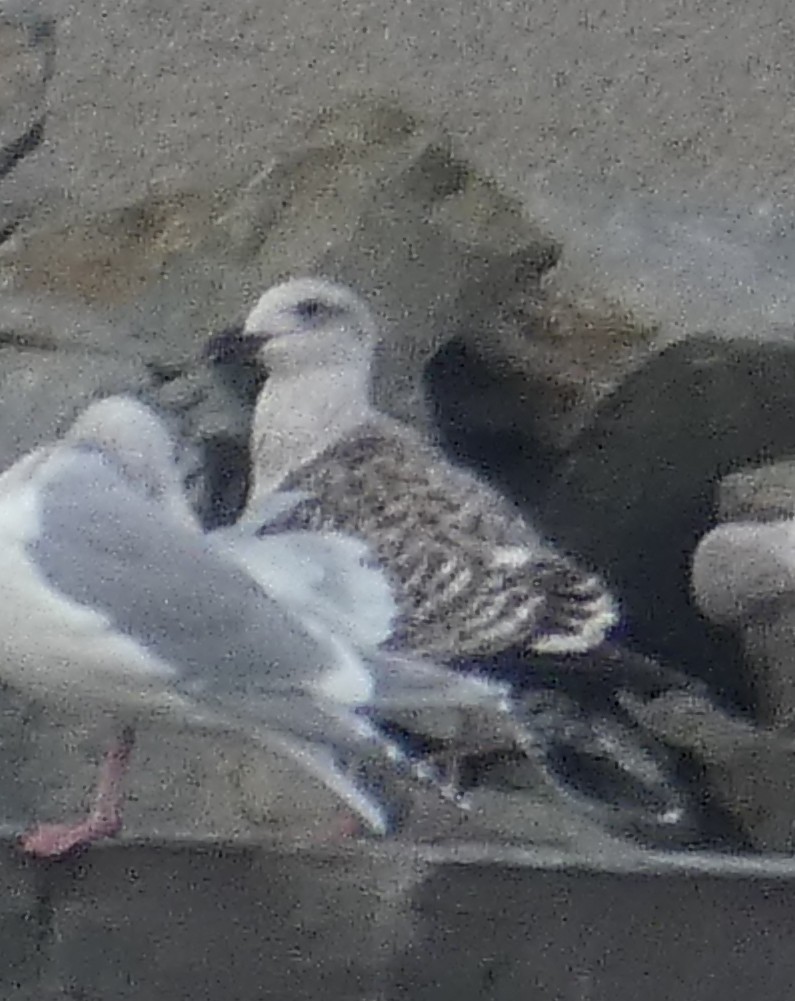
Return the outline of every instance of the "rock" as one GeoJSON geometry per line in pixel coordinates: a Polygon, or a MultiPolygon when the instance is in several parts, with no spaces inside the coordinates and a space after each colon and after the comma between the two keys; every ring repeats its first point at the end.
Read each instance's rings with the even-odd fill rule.
{"type": "MultiPolygon", "coordinates": [[[[767,726],[792,728],[795,719],[795,595],[789,600],[786,594],[776,595],[776,601],[767,605],[754,620],[738,621],[732,630],[738,641],[742,643],[757,692],[757,719],[767,726]]],[[[720,482],[717,493],[718,519],[723,522],[742,521],[791,521],[795,516],[795,462],[790,460],[770,463],[726,476],[720,482]]]]}
{"type": "Polygon", "coordinates": [[[758,467],[749,468],[722,478],[717,489],[717,517],[720,522],[739,520],[775,520],[795,517],[795,461],[784,460],[776,462],[770,462],[758,467]]]}
{"type": "Polygon", "coordinates": [[[639,323],[614,303],[589,297],[573,284],[564,261],[544,275],[538,288],[519,287],[507,290],[493,301],[490,313],[484,312],[479,329],[462,313],[457,334],[437,352],[426,370],[426,382],[445,443],[457,457],[473,465],[521,502],[536,504],[552,472],[582,429],[590,422],[598,405],[653,346],[656,330],[639,323]]]}
{"type": "MultiPolygon", "coordinates": [[[[729,859],[720,871],[715,859],[698,855],[671,859],[609,846],[586,855],[480,844],[367,846],[298,852],[279,846],[153,844],[112,845],[67,865],[51,866],[36,873],[43,904],[31,931],[39,932],[40,949],[33,972],[18,967],[22,984],[8,976],[8,997],[25,1001],[61,1001],[64,997],[142,1001],[163,997],[260,1001],[263,997],[307,999],[321,996],[347,1001],[456,998],[465,1001],[516,999],[531,983],[542,997],[588,998],[592,1001],[634,1001],[640,981],[650,1001],[668,1001],[673,986],[683,999],[714,997],[743,1001],[758,988],[769,1001],[785,1001],[790,995],[794,965],[786,943],[792,935],[793,869],[780,861],[729,859]]],[[[18,890],[18,872],[11,862],[9,890],[18,890]]]]}
{"type": "Polygon", "coordinates": [[[0,137],[0,180],[12,171],[19,161],[41,142],[47,106],[47,90],[53,74],[56,46],[54,22],[30,10],[14,13],[7,5],[0,15],[0,137]]]}
{"type": "MultiPolygon", "coordinates": [[[[422,381],[425,366],[440,345],[465,324],[476,329],[487,323],[501,297],[514,289],[532,296],[541,276],[557,259],[558,247],[523,220],[519,203],[507,197],[491,182],[454,154],[450,139],[438,129],[379,102],[367,101],[317,121],[310,129],[303,149],[289,160],[290,198],[277,215],[260,251],[260,273],[274,278],[294,270],[316,271],[353,284],[368,295],[382,323],[383,337],[375,381],[375,398],[383,408],[405,419],[429,423],[422,381]],[[313,221],[311,229],[301,224],[310,204],[313,221]]],[[[249,192],[265,189],[276,199],[285,181],[285,164],[277,164],[254,182],[249,192]]],[[[244,202],[236,211],[249,214],[244,202]]]]}
{"type": "Polygon", "coordinates": [[[752,724],[732,716],[702,698],[677,694],[659,696],[644,706],[634,701],[633,714],[644,726],[671,745],[682,749],[694,756],[704,770],[704,781],[710,797],[714,797],[736,821],[755,850],[764,853],[792,853],[795,849],[795,736],[752,724]]]}
{"type": "MultiPolygon", "coordinates": [[[[44,138],[49,86],[54,70],[56,42],[54,21],[36,12],[34,4],[21,4],[8,3],[0,13],[0,185],[17,167],[21,161],[40,146],[44,138]]],[[[27,197],[14,198],[0,197],[0,245],[24,222],[31,209],[27,197]]],[[[0,194],[6,194],[0,186],[0,194]]]]}
{"type": "MultiPolygon", "coordinates": [[[[452,153],[450,139],[435,126],[416,120],[388,102],[364,99],[346,104],[344,111],[323,114],[239,192],[175,192],[161,184],[145,199],[89,220],[71,217],[17,234],[2,256],[5,281],[24,292],[43,290],[65,294],[91,305],[116,305],[125,321],[138,318],[136,336],[156,343],[162,359],[167,351],[185,367],[203,333],[241,314],[261,289],[289,272],[319,270],[355,283],[373,298],[386,323],[385,352],[410,362],[412,383],[419,381],[424,363],[449,334],[456,303],[468,285],[492,279],[507,265],[506,283],[524,278],[531,285],[556,260],[557,246],[522,219],[521,207],[452,153]]],[[[407,408],[406,395],[390,384],[404,379],[402,365],[395,364],[386,392],[398,407],[407,408]]],[[[501,289],[489,287],[478,309],[491,308],[501,289]]]]}
{"type": "MultiPolygon", "coordinates": [[[[209,733],[163,721],[151,721],[136,728],[136,743],[125,785],[124,825],[118,840],[129,843],[147,839],[204,843],[219,840],[314,846],[344,839],[344,828],[351,816],[338,797],[291,758],[233,734],[209,733]]],[[[81,816],[89,806],[98,776],[102,753],[113,732],[112,717],[89,724],[78,716],[35,707],[14,695],[6,694],[2,703],[10,718],[2,719],[2,749],[10,771],[3,781],[4,830],[18,834],[34,823],[66,821],[81,816]]],[[[436,790],[414,803],[412,785],[398,781],[378,787],[376,793],[404,829],[410,818],[413,827],[455,830],[458,810],[443,804],[436,790]]]]}
{"type": "Polygon", "coordinates": [[[769,619],[748,623],[739,631],[758,694],[756,718],[765,725],[793,732],[795,725],[795,608],[783,604],[769,619]]]}
{"type": "Polygon", "coordinates": [[[62,219],[48,219],[46,225],[20,230],[3,247],[0,263],[5,280],[21,293],[48,294],[94,307],[112,307],[138,300],[149,285],[159,282],[174,256],[197,247],[211,226],[216,199],[213,193],[183,191],[167,194],[154,187],[150,197],[88,219],[67,214],[62,219]]]}
{"type": "MultiPolygon", "coordinates": [[[[217,385],[194,374],[179,378],[144,351],[120,322],[108,322],[107,315],[40,292],[35,296],[9,296],[0,301],[0,470],[7,467],[23,454],[64,431],[80,411],[96,398],[124,392],[140,397],[160,411],[183,439],[180,458],[190,495],[199,504],[204,497],[204,451],[189,440],[195,407],[216,408],[217,385]]],[[[240,475],[231,481],[229,506],[239,510],[240,480],[240,475]]]]}
{"type": "Polygon", "coordinates": [[[83,997],[87,999],[224,998],[328,998],[356,1001],[385,996],[384,989],[394,951],[408,949],[413,931],[412,890],[425,868],[411,853],[381,857],[358,850],[329,853],[218,845],[165,845],[156,842],[145,846],[107,847],[80,862],[60,867],[51,877],[52,920],[43,977],[55,997],[83,997]]]}
{"type": "Polygon", "coordinates": [[[43,356],[41,352],[17,351],[7,348],[0,351],[0,463],[5,467],[25,452],[64,431],[76,416],[92,399],[119,392],[139,392],[147,384],[146,371],[140,362],[87,352],[54,352],[43,356]]]}
{"type": "Polygon", "coordinates": [[[146,365],[125,343],[123,337],[98,314],[40,293],[36,296],[6,295],[0,303],[0,469],[6,468],[22,454],[61,433],[93,398],[121,392],[143,394],[152,381],[146,365]]]}
{"type": "Polygon", "coordinates": [[[699,615],[690,598],[689,570],[691,555],[699,539],[714,523],[713,500],[718,479],[762,458],[784,457],[795,452],[795,411],[792,406],[792,388],[795,378],[795,349],[785,340],[762,342],[702,336],[690,338],[663,351],[632,373],[600,406],[592,424],[578,438],[552,479],[539,507],[539,520],[551,535],[607,573],[623,604],[626,635],[645,652],[678,665],[709,682],[722,699],[747,709],[755,705],[754,683],[735,637],[711,626],[699,615]]]}
{"type": "Polygon", "coordinates": [[[39,976],[42,936],[39,882],[35,872],[21,867],[13,845],[9,844],[7,835],[0,851],[0,933],[3,943],[3,961],[0,965],[0,990],[5,998],[23,1001],[32,1001],[36,996],[35,986],[39,976]],[[28,993],[29,986],[33,989],[28,993]]]}
{"type": "Polygon", "coordinates": [[[440,999],[508,1001],[524,996],[589,1001],[636,1001],[639,983],[646,1001],[718,998],[743,1001],[758,988],[767,1000],[787,1001],[794,965],[784,944],[794,925],[788,907],[789,886],[766,873],[762,862],[722,873],[710,859],[642,857],[627,852],[605,859],[597,854],[577,859],[557,853],[479,851],[473,846],[468,852],[437,854],[438,861],[415,893],[414,905],[418,920],[417,941],[423,942],[418,963],[413,947],[395,963],[396,989],[387,996],[423,1001],[440,999]]]}
{"type": "Polygon", "coordinates": [[[223,220],[236,244],[255,257],[260,289],[292,272],[319,273],[356,285],[370,299],[382,323],[383,336],[374,392],[380,405],[400,417],[430,425],[422,382],[425,366],[439,347],[463,325],[486,326],[497,301],[510,289],[533,295],[540,277],[557,260],[558,246],[524,220],[519,203],[500,192],[496,185],[454,154],[450,139],[434,125],[413,118],[389,103],[364,98],[311,123],[303,140],[252,180],[223,220]]]}
{"type": "Polygon", "coordinates": [[[468,798],[466,809],[446,817],[434,803],[425,815],[414,809],[400,837],[413,843],[463,843],[530,845],[585,855],[613,848],[617,851],[626,844],[616,838],[601,825],[563,799],[535,786],[510,790],[482,786],[472,791],[468,798]]]}
{"type": "MultiPolygon", "coordinates": [[[[102,312],[155,376],[178,386],[178,406],[190,416],[185,426],[209,453],[241,452],[247,432],[250,403],[209,383],[196,360],[210,332],[238,317],[265,286],[290,272],[318,271],[356,284],[372,300],[385,328],[375,391],[383,407],[433,428],[422,385],[425,367],[440,345],[463,329],[469,338],[491,342],[495,303],[503,298],[517,304],[537,297],[540,277],[557,261],[558,247],[524,220],[521,206],[452,152],[452,142],[437,126],[415,119],[390,102],[362,99],[320,116],[261,172],[236,192],[175,192],[162,185],[135,204],[88,219],[70,216],[19,231],[0,249],[0,273],[9,289],[19,295],[54,294],[102,312]]],[[[240,487],[214,482],[230,472],[210,460],[206,498],[198,501],[210,520],[228,519],[231,499],[243,495],[240,487]]]]}

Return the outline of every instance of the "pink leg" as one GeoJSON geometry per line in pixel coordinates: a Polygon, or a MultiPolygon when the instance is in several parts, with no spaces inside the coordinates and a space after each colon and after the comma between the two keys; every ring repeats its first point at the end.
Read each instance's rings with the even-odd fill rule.
{"type": "Polygon", "coordinates": [[[41,824],[21,836],[20,845],[26,854],[39,858],[60,858],[87,846],[98,840],[115,836],[122,827],[122,786],[135,741],[134,729],[126,727],[104,754],[93,805],[87,817],[77,823],[41,824]]]}
{"type": "Polygon", "coordinates": [[[347,839],[363,837],[365,833],[365,827],[360,818],[350,811],[341,808],[338,814],[331,822],[328,828],[321,833],[317,832],[311,839],[311,843],[317,845],[335,844],[344,843],[347,839]]]}

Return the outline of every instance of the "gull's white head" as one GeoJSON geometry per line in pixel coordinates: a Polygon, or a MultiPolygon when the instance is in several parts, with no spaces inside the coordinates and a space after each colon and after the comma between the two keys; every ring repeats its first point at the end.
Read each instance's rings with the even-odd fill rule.
{"type": "Polygon", "coordinates": [[[242,326],[225,331],[213,338],[208,349],[209,356],[216,361],[234,360],[254,362],[271,376],[294,375],[314,369],[353,365],[369,367],[377,338],[376,324],[366,304],[351,289],[324,279],[300,278],[276,285],[264,293],[249,314],[242,326]]]}
{"type": "Polygon", "coordinates": [[[158,502],[175,505],[183,515],[188,509],[176,461],[174,440],[159,417],[147,406],[134,398],[126,396],[113,396],[91,404],[80,414],[64,437],[64,444],[95,449],[103,453],[136,488],[158,502]]]}

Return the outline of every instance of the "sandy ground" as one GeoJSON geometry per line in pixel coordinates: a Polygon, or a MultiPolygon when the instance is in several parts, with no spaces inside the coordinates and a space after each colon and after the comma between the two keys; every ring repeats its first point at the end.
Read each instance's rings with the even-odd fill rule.
{"type": "Polygon", "coordinates": [[[440,118],[474,160],[525,199],[528,212],[564,238],[573,265],[625,301],[676,328],[715,327],[723,332],[763,334],[773,324],[790,322],[794,203],[791,164],[792,95],[790,7],[782,0],[765,0],[746,9],[722,0],[696,0],[594,3],[590,0],[507,0],[494,5],[457,0],[432,5],[400,0],[320,4],[318,0],[228,0],[224,3],[84,0],[69,7],[59,4],[59,52],[46,143],[18,169],[3,194],[10,199],[34,197],[104,207],[141,194],[152,181],[198,184],[243,178],[288,140],[295,121],[321,106],[361,91],[395,95],[411,110],[440,118]]]}

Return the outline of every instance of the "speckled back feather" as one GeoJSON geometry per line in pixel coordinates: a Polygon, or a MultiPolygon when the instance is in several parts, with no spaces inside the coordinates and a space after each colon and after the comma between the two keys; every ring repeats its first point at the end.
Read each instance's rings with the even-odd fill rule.
{"type": "Polygon", "coordinates": [[[387,418],[375,418],[287,476],[279,488],[304,492],[309,496],[267,528],[267,532],[300,529],[344,531],[362,537],[371,545],[395,585],[400,617],[391,644],[434,659],[487,656],[511,647],[537,652],[577,652],[597,646],[617,619],[616,609],[601,580],[545,544],[511,504],[475,476],[455,466],[411,429],[387,418]]]}

